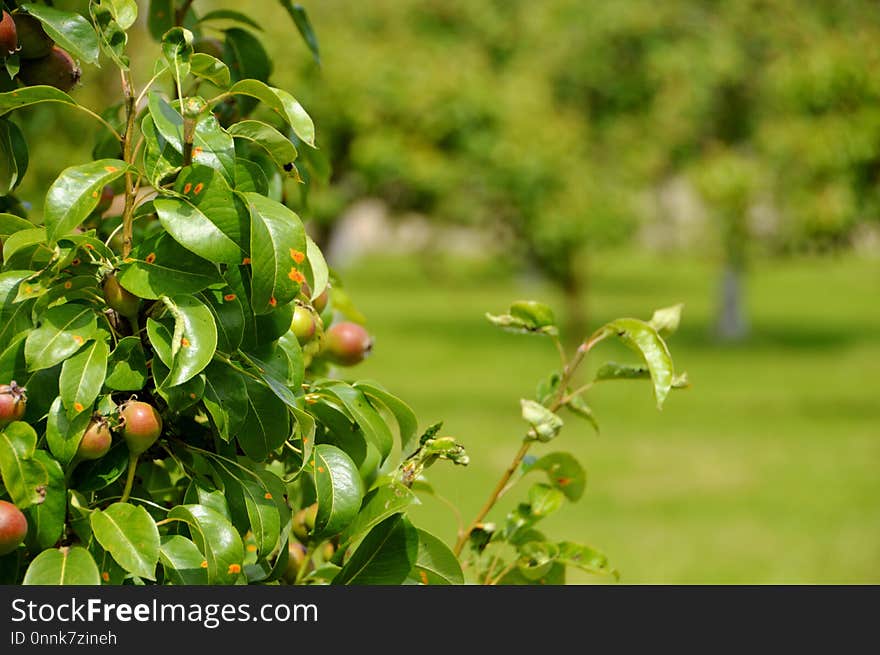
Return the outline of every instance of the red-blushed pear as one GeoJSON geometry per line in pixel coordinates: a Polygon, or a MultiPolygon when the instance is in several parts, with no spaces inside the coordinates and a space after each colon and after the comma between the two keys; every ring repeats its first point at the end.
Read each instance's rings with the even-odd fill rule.
{"type": "Polygon", "coordinates": [[[105,455],[109,450],[112,444],[112,437],[108,422],[103,419],[95,419],[88,427],[81,440],[77,450],[76,457],[80,460],[94,460],[99,459],[105,455]]]}
{"type": "Polygon", "coordinates": [[[344,321],[333,325],[325,332],[324,353],[331,361],[344,366],[352,366],[359,363],[372,352],[373,339],[364,327],[356,323],[344,321]]]}
{"type": "Polygon", "coordinates": [[[127,444],[132,456],[140,455],[151,447],[162,433],[163,421],[157,410],[150,404],[142,401],[130,400],[125,403],[121,412],[121,417],[123,421],[122,430],[122,435],[127,444]]]}
{"type": "Polygon", "coordinates": [[[28,526],[27,521],[23,513],[15,505],[10,502],[0,500],[0,556],[10,553],[16,549],[24,540],[28,530],[28,526]]]}
{"type": "Polygon", "coordinates": [[[58,46],[53,46],[48,55],[38,59],[22,59],[18,76],[25,85],[31,86],[40,85],[47,85],[52,86],[64,92],[70,91],[80,80],[81,70],[69,53],[58,46]]]}
{"type": "Polygon", "coordinates": [[[0,385],[0,429],[15,421],[21,420],[25,414],[27,402],[26,388],[19,386],[14,380],[7,384],[0,385]]]}
{"type": "Polygon", "coordinates": [[[11,15],[7,11],[2,11],[2,20],[0,20],[0,54],[14,54],[18,48],[18,38],[15,23],[11,15]]]}

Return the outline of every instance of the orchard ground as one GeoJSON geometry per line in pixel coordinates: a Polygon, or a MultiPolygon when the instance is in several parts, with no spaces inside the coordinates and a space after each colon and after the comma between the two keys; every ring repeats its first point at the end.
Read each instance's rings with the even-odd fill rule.
{"type": "MultiPolygon", "coordinates": [[[[583,541],[605,550],[626,583],[879,583],[880,574],[880,261],[848,257],[756,262],[750,273],[747,296],[754,335],[745,345],[721,346],[710,338],[716,272],[712,262],[689,257],[665,259],[626,251],[596,258],[590,303],[594,325],[624,314],[647,318],[652,308],[684,301],[683,326],[669,341],[678,368],[689,373],[693,388],[673,393],[658,416],[648,385],[606,383],[588,394],[602,428],[601,436],[569,413],[564,419],[574,426],[539,451],[571,450],[588,469],[588,491],[579,503],[569,505],[541,525],[547,535],[583,541]]],[[[376,378],[410,402],[422,422],[444,419],[444,432],[461,438],[472,458],[468,469],[439,464],[429,471],[432,485],[471,518],[512,456],[523,431],[517,399],[533,395],[538,376],[555,364],[557,355],[549,342],[500,332],[483,319],[484,311],[502,311],[510,301],[521,297],[554,298],[551,288],[473,263],[446,262],[429,273],[415,260],[370,258],[344,271],[347,287],[366,315],[376,343],[374,355],[357,369],[358,377],[376,378]]],[[[446,505],[426,497],[412,519],[452,542],[456,520],[446,505]]],[[[518,486],[490,518],[498,521],[526,489],[518,486]]],[[[606,347],[596,350],[594,363],[630,356],[606,347]]],[[[570,582],[591,583],[595,578],[570,572],[570,582]]]]}

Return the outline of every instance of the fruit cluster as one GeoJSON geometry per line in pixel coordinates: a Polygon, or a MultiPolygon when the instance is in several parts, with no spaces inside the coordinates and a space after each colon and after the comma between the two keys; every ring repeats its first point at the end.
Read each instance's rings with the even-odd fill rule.
{"type": "Polygon", "coordinates": [[[39,20],[26,12],[16,10],[12,13],[3,11],[0,23],[0,56],[7,57],[13,55],[18,55],[20,65],[17,77],[25,86],[49,85],[66,92],[71,90],[80,79],[81,71],[78,65],[67,51],[55,44],[54,40],[47,34],[39,20]]]}

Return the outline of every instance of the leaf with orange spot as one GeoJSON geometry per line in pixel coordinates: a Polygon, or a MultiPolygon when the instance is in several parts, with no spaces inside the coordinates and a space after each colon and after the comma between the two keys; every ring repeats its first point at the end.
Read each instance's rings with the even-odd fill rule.
{"type": "Polygon", "coordinates": [[[48,240],[52,245],[61,237],[74,231],[96,208],[103,187],[121,176],[129,167],[125,162],[113,159],[103,159],[85,164],[71,167],[64,170],[50,187],[46,197],[44,220],[48,240]]]}

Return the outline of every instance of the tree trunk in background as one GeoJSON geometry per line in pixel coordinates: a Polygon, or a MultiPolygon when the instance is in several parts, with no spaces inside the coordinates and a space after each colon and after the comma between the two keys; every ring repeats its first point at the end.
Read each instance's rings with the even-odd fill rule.
{"type": "Polygon", "coordinates": [[[742,266],[728,262],[722,271],[716,328],[717,334],[722,341],[733,342],[742,340],[748,335],[749,329],[743,303],[743,281],[744,271],[742,266]]]}
{"type": "Polygon", "coordinates": [[[560,283],[564,295],[565,307],[564,306],[566,322],[559,326],[563,332],[562,337],[565,342],[572,344],[578,344],[588,337],[590,328],[587,295],[587,289],[586,272],[571,270],[560,283]]]}

